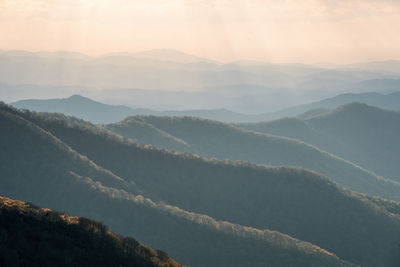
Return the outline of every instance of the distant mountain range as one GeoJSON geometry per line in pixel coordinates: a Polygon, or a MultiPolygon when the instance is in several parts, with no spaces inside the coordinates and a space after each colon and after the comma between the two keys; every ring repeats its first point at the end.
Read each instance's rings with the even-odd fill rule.
{"type": "MultiPolygon", "coordinates": [[[[359,102],[378,107],[386,109],[395,110],[400,110],[400,91],[388,94],[383,94],[374,92],[368,93],[357,93],[359,94],[351,93],[341,94],[334,97],[321,100],[313,103],[296,106],[281,110],[275,113],[271,113],[269,119],[276,119],[288,116],[296,116],[302,113],[312,110],[316,110],[321,109],[322,112],[326,112],[326,109],[333,109],[345,104],[355,102],[359,102]]],[[[397,89],[400,88],[400,82],[396,85],[397,89]]],[[[266,118],[268,117],[266,113],[266,118]]]]}
{"type": "Polygon", "coordinates": [[[250,116],[233,112],[225,109],[205,110],[164,111],[158,111],[138,108],[136,109],[125,106],[120,106],[104,104],[78,95],[74,95],[64,99],[56,99],[38,100],[34,99],[30,100],[22,100],[11,104],[14,106],[21,109],[27,109],[39,112],[56,112],[77,117],[96,123],[108,123],[117,122],[129,116],[136,115],[142,115],[146,114],[165,116],[188,116],[201,117],[224,121],[226,120],[231,121],[231,120],[235,121],[241,117],[240,121],[245,120],[250,116]]]}
{"type": "Polygon", "coordinates": [[[326,99],[308,104],[292,107],[275,112],[252,115],[238,113],[224,109],[202,110],[162,111],[157,111],[149,109],[135,108],[131,108],[127,106],[120,106],[104,104],[79,95],[74,95],[68,98],[60,99],[51,99],[41,100],[37,99],[23,100],[16,102],[10,104],[21,109],[27,109],[40,112],[57,112],[73,116],[87,120],[93,123],[111,123],[120,121],[129,116],[138,115],[177,116],[189,116],[225,122],[255,122],[271,120],[289,116],[304,116],[303,113],[311,111],[312,116],[320,112],[324,112],[350,102],[362,102],[371,105],[387,109],[396,110],[400,110],[400,91],[386,95],[378,93],[342,94],[335,97],[326,99]]]}
{"type": "Polygon", "coordinates": [[[117,121],[133,114],[138,114],[155,113],[151,110],[139,109],[133,109],[126,106],[117,106],[104,104],[78,95],[74,95],[68,98],[64,99],[34,100],[24,100],[13,103],[14,106],[23,109],[27,109],[40,112],[55,112],[73,116],[87,120],[96,123],[104,123],[117,121]]]}
{"type": "MultiPolygon", "coordinates": [[[[350,103],[328,112],[322,112],[322,114],[311,116],[305,119],[299,118],[285,118],[268,122],[241,124],[236,125],[248,130],[294,138],[306,142],[345,159],[355,163],[380,175],[400,182],[400,168],[399,164],[400,146],[399,138],[400,134],[400,111],[392,111],[370,106],[364,103],[350,103]]],[[[389,106],[396,102],[396,98],[400,99],[400,93],[384,96],[373,94],[368,95],[369,102],[381,103],[389,106]]],[[[345,97],[338,97],[335,99],[323,101],[325,106],[340,101],[345,97]]]]}
{"type": "Polygon", "coordinates": [[[1,232],[0,253],[0,266],[7,266],[123,266],[174,267],[183,266],[173,261],[165,252],[156,251],[141,244],[133,238],[120,237],[109,231],[104,224],[85,218],[72,217],[67,214],[46,209],[41,209],[30,204],[0,196],[0,222],[1,232]]]}
{"type": "MultiPolygon", "coordinates": [[[[349,92],[357,93],[366,92],[390,93],[398,90],[399,86],[400,72],[388,72],[386,67],[373,69],[362,66],[358,68],[354,66],[341,65],[331,68],[301,64],[273,64],[262,62],[243,61],[226,63],[221,63],[172,50],[162,49],[136,53],[117,53],[94,57],[72,52],[48,52],[6,51],[0,52],[0,92],[4,100],[12,102],[22,98],[59,98],[67,95],[80,94],[102,101],[106,100],[114,103],[160,110],[217,109],[221,107],[240,113],[252,114],[277,111],[279,109],[317,101],[340,93],[349,92]]],[[[391,66],[397,62],[379,62],[383,66],[391,66]]]]}

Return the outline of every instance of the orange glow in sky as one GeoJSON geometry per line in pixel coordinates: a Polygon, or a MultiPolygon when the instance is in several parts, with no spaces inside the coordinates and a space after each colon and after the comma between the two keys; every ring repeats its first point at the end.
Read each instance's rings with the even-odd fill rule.
{"type": "Polygon", "coordinates": [[[68,50],[81,52],[91,55],[98,55],[111,52],[133,52],[161,48],[170,48],[203,57],[224,61],[247,59],[275,62],[296,62],[311,63],[320,62],[347,63],[361,61],[400,59],[400,1],[392,0],[301,0],[170,0],[148,0],[144,1],[132,0],[0,0],[0,49],[43,50],[68,50]]]}

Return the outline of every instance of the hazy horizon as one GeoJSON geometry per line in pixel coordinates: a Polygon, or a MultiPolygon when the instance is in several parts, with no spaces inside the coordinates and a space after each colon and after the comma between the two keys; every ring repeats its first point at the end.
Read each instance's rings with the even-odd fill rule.
{"type": "Polygon", "coordinates": [[[204,57],[200,55],[194,54],[184,51],[172,48],[166,48],[160,47],[146,50],[128,51],[112,51],[104,53],[94,54],[88,54],[83,51],[69,50],[38,50],[16,49],[0,49],[0,53],[3,52],[26,52],[35,54],[44,53],[56,54],[59,53],[67,53],[80,54],[89,58],[98,58],[106,56],[119,55],[134,56],[137,54],[150,52],[157,51],[170,51],[184,54],[206,60],[219,64],[228,64],[238,62],[248,62],[264,64],[280,65],[301,64],[314,66],[321,65],[343,66],[347,65],[368,63],[375,62],[381,62],[400,61],[400,57],[398,58],[385,58],[374,60],[361,61],[357,61],[342,63],[337,63],[326,61],[307,62],[309,63],[292,61],[278,62],[273,62],[261,60],[245,58],[239,58],[234,60],[228,61],[222,61],[215,58],[204,57]]]}
{"type": "Polygon", "coordinates": [[[398,34],[400,25],[400,3],[392,0],[375,1],[367,0],[333,1],[329,0],[283,1],[268,0],[234,1],[213,0],[203,1],[190,0],[164,1],[156,0],[146,1],[106,0],[98,1],[64,0],[54,2],[46,0],[20,1],[1,0],[0,5],[0,34],[4,36],[0,48],[6,50],[51,51],[63,50],[80,52],[92,56],[122,51],[130,53],[161,48],[173,49],[187,53],[224,62],[243,60],[254,60],[275,63],[314,63],[325,62],[345,64],[359,62],[400,59],[400,38],[398,34]]]}

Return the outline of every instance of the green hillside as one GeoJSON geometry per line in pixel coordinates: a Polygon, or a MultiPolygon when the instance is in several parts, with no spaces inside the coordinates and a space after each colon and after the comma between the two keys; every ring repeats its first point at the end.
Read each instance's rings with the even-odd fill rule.
{"type": "Polygon", "coordinates": [[[173,267],[181,265],[169,258],[165,252],[157,251],[142,245],[133,238],[118,236],[108,230],[104,224],[81,217],[71,217],[64,213],[57,212],[47,209],[40,209],[30,204],[0,196],[0,241],[0,266],[12,266],[119,266],[152,267],[173,267]]]}
{"type": "Polygon", "coordinates": [[[338,108],[330,112],[326,113],[303,120],[299,118],[287,118],[269,122],[242,124],[238,124],[239,127],[259,132],[273,134],[295,138],[316,146],[322,149],[352,162],[387,178],[400,181],[400,168],[398,156],[400,152],[400,144],[399,140],[400,132],[400,112],[385,110],[360,103],[351,103],[338,108]]]}
{"type": "MultiPolygon", "coordinates": [[[[396,266],[398,258],[398,244],[400,233],[400,223],[395,206],[383,199],[371,198],[343,189],[324,177],[304,169],[267,167],[243,163],[235,163],[203,159],[195,155],[174,153],[149,147],[143,147],[103,131],[74,126],[62,120],[45,118],[38,114],[29,113],[19,114],[39,123],[53,134],[99,164],[129,182],[134,181],[144,195],[156,201],[161,201],[198,214],[206,214],[220,221],[228,221],[238,225],[244,225],[257,229],[268,229],[281,232],[301,240],[307,241],[333,252],[341,258],[363,266],[396,266]]],[[[112,189],[97,183],[95,177],[83,178],[79,174],[70,173],[74,177],[68,180],[81,182],[62,185],[61,193],[54,190],[42,195],[48,198],[36,203],[51,203],[56,198],[63,206],[52,207],[105,222],[115,231],[134,236],[149,245],[166,251],[182,263],[187,263],[197,257],[190,257],[188,253],[181,254],[182,247],[194,246],[188,243],[192,239],[179,232],[188,230],[167,215],[165,206],[152,201],[145,208],[135,206],[136,214],[148,212],[147,208],[152,206],[151,219],[146,219],[122,208],[121,198],[132,200],[129,189],[112,189]],[[141,227],[132,227],[139,224],[145,228],[158,225],[147,232],[141,227]],[[170,243],[176,244],[179,235],[182,246],[176,247],[170,243]],[[65,197],[74,201],[64,201],[59,197],[69,192],[65,197]],[[81,185],[84,180],[90,192],[81,185]],[[164,220],[169,222],[160,224],[164,220]],[[97,192],[95,197],[93,190],[97,192]]],[[[208,240],[201,244],[197,241],[197,249],[206,253],[215,252],[207,260],[215,260],[229,249],[220,245],[210,246],[208,240]]],[[[243,264],[255,256],[249,253],[251,245],[243,245],[242,254],[235,252],[235,256],[240,257],[243,264]]],[[[36,166],[41,157],[31,158],[26,154],[7,160],[28,162],[36,166]]],[[[3,184],[13,184],[13,197],[24,200],[24,194],[19,191],[19,184],[7,179],[3,184]]],[[[207,221],[209,217],[195,217],[196,224],[190,223],[191,227],[204,227],[197,223],[207,221]]],[[[264,262],[278,259],[261,253],[264,262]]],[[[37,183],[29,183],[32,191],[41,190],[37,183]]],[[[18,170],[34,170],[34,168],[22,165],[18,170]]],[[[134,204],[147,202],[140,198],[135,198],[134,204]]],[[[24,142],[18,142],[12,146],[18,151],[15,146],[25,146],[24,142]]],[[[46,175],[36,179],[53,179],[46,175]]],[[[184,219],[190,217],[178,210],[184,219]]],[[[21,136],[30,133],[26,131],[20,131],[21,136]]],[[[1,145],[10,149],[8,142],[1,145]]],[[[218,232],[218,223],[213,229],[218,232]]],[[[190,229],[187,233],[193,233],[194,229],[190,229]]],[[[25,175],[32,178],[28,171],[25,175]]],[[[294,259],[286,255],[287,260],[294,259]]],[[[256,239],[260,238],[256,235],[252,235],[256,239]]],[[[16,115],[19,111],[12,110],[16,115]]],[[[11,135],[7,138],[17,138],[11,135]]],[[[209,236],[202,232],[202,236],[209,236]]]]}

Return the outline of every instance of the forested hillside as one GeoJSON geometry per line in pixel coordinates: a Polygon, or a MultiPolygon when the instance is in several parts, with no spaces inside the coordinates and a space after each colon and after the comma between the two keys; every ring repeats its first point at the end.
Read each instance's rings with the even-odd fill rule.
{"type": "Polygon", "coordinates": [[[245,161],[276,166],[294,166],[301,167],[316,171],[329,177],[336,182],[346,187],[356,191],[373,195],[377,195],[396,200],[400,200],[400,184],[383,179],[368,171],[350,162],[344,160],[310,145],[293,139],[245,131],[224,123],[189,117],[167,117],[145,116],[128,117],[119,123],[107,125],[106,128],[128,138],[132,138],[143,144],[150,144],[170,148],[167,143],[153,142],[144,136],[150,136],[155,131],[163,131],[186,143],[185,149],[174,148],[180,151],[188,151],[205,157],[245,161]],[[152,125],[152,129],[146,129],[148,134],[144,135],[138,124],[152,125]]]}
{"type": "MultiPolygon", "coordinates": [[[[270,230],[263,230],[215,220],[211,217],[188,212],[172,206],[154,202],[137,194],[131,194],[138,189],[124,184],[132,184],[133,176],[126,180],[113,176],[124,183],[108,186],[97,178],[100,174],[85,172],[85,165],[71,170],[67,168],[57,168],[60,163],[45,156],[52,152],[54,159],[60,158],[67,159],[59,147],[69,147],[49,133],[15,115],[3,111],[0,115],[0,124],[7,127],[2,128],[1,147],[0,194],[50,207],[76,215],[92,218],[106,223],[114,232],[134,236],[144,243],[167,252],[182,263],[192,266],[222,266],[220,264],[246,266],[282,265],[287,266],[351,266],[332,254],[316,246],[270,230]],[[41,166],[46,166],[49,172],[42,171],[41,166]],[[29,145],[30,149],[25,151],[24,148],[29,145]]],[[[143,171],[150,166],[135,166],[143,171]]],[[[214,165],[203,160],[197,159],[210,166],[214,165]]],[[[225,168],[235,168],[228,164],[225,168]]]]}
{"type": "MultiPolygon", "coordinates": [[[[400,233],[400,222],[396,206],[385,200],[377,198],[373,199],[344,189],[324,177],[304,169],[276,167],[208,160],[189,154],[178,154],[149,147],[143,147],[99,129],[74,125],[63,120],[28,112],[22,113],[4,106],[16,117],[23,116],[48,131],[78,152],[88,157],[101,166],[113,172],[129,184],[133,182],[142,193],[152,201],[131,195],[130,188],[112,188],[97,181],[95,175],[88,178],[74,172],[48,191],[40,185],[51,183],[53,176],[34,174],[34,166],[44,164],[39,156],[31,151],[53,150],[42,146],[33,146],[32,150],[7,159],[5,151],[12,150],[19,151],[19,147],[27,146],[25,135],[30,135],[29,127],[17,132],[3,131],[8,135],[0,140],[17,140],[1,144],[4,162],[22,162],[10,170],[24,174],[32,191],[41,192],[37,199],[25,199],[25,194],[13,180],[3,180],[0,189],[4,190],[3,184],[8,184],[8,191],[0,192],[15,198],[54,205],[49,207],[104,221],[115,231],[134,236],[153,247],[163,249],[180,262],[195,266],[207,262],[208,266],[217,266],[221,255],[231,255],[230,260],[249,266],[283,260],[287,267],[303,258],[305,266],[310,266],[311,260],[305,260],[301,252],[296,260],[291,248],[297,251],[306,244],[291,246],[289,250],[275,245],[287,243],[285,236],[278,233],[279,239],[274,239],[268,234],[265,240],[278,240],[267,244],[252,245],[254,240],[259,240],[258,229],[275,230],[317,245],[334,253],[341,258],[363,266],[396,266],[398,259],[398,244],[400,233]],[[210,224],[203,225],[212,218],[195,214],[206,214],[218,220],[229,221],[238,225],[230,224],[226,227],[233,236],[221,232],[221,222],[211,223],[214,232],[209,232],[210,224]],[[224,238],[234,238],[238,243],[232,242],[228,244],[240,244],[243,254],[236,252],[235,247],[222,246],[224,238]],[[194,233],[206,238],[193,244],[187,242],[194,239],[187,236],[194,233]],[[153,201],[161,201],[197,213],[193,214],[153,201]],[[262,245],[268,251],[274,247],[280,252],[263,254],[262,245]],[[239,225],[254,227],[250,232],[239,225]],[[183,253],[183,247],[192,249],[183,253]],[[249,234],[243,236],[242,230],[249,234]],[[195,256],[189,253],[200,253],[195,256]]],[[[13,177],[12,173],[8,176],[2,173],[0,177],[13,177]]],[[[309,257],[323,257],[318,253],[309,257]]],[[[315,266],[330,266],[326,263],[315,266]]],[[[38,142],[28,141],[33,145],[38,142]]]]}
{"type": "Polygon", "coordinates": [[[273,134],[295,138],[316,146],[324,150],[339,156],[387,178],[400,181],[400,167],[399,162],[400,144],[399,140],[400,132],[400,112],[386,110],[370,106],[360,103],[352,103],[340,107],[327,113],[305,119],[295,118],[286,118],[269,122],[242,124],[238,124],[238,126],[246,129],[264,133],[273,134]]]}
{"type": "Polygon", "coordinates": [[[191,151],[190,145],[183,140],[176,137],[162,130],[157,128],[149,123],[135,117],[129,117],[118,123],[112,124],[107,125],[107,129],[119,134],[123,137],[132,139],[137,142],[143,144],[148,144],[176,151],[189,152],[191,151]]]}
{"type": "Polygon", "coordinates": [[[41,209],[30,204],[0,196],[0,266],[8,267],[25,266],[97,266],[172,267],[182,266],[173,260],[163,251],[157,251],[142,245],[133,238],[119,236],[109,231],[108,227],[101,223],[82,217],[73,217],[66,214],[46,209],[41,209]]]}

